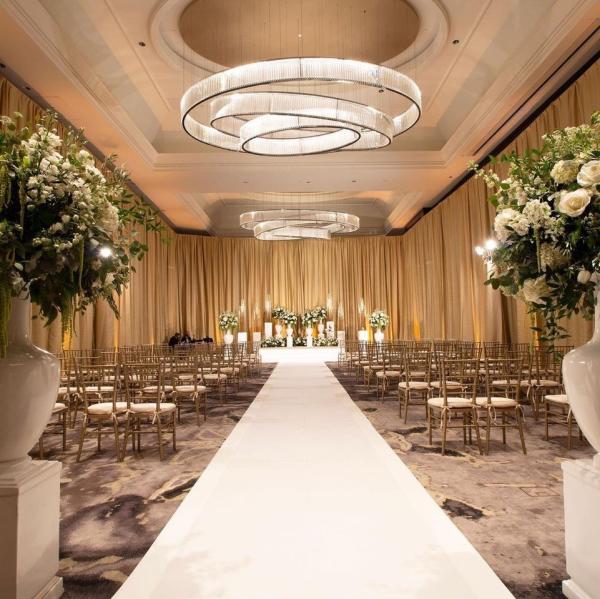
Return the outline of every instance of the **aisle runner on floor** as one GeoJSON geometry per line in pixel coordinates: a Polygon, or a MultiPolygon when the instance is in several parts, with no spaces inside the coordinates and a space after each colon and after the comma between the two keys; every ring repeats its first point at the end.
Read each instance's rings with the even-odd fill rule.
{"type": "Polygon", "coordinates": [[[513,597],[496,575],[364,417],[324,364],[280,364],[156,541],[115,597],[119,599],[209,598],[232,599],[351,599],[405,598],[426,599],[496,599],[513,597]]]}

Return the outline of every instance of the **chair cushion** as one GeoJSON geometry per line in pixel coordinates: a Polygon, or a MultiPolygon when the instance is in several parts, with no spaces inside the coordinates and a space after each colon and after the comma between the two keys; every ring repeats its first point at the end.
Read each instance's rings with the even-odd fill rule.
{"type": "Polygon", "coordinates": [[[533,380],[533,384],[537,386],[544,387],[559,387],[562,385],[557,381],[546,379],[541,379],[538,384],[538,382],[533,380]]]}
{"type": "Polygon", "coordinates": [[[412,381],[408,382],[404,381],[399,383],[398,388],[401,389],[406,389],[406,388],[418,390],[425,390],[429,389],[429,384],[424,381],[412,381]]]}
{"type": "Polygon", "coordinates": [[[60,396],[65,395],[71,393],[75,393],[77,389],[74,387],[61,386],[58,390],[58,395],[60,396]]]}
{"type": "Polygon", "coordinates": [[[97,392],[103,393],[107,393],[112,392],[114,388],[113,386],[105,385],[91,385],[85,387],[85,391],[89,393],[97,392]]]}
{"type": "MultiPolygon", "coordinates": [[[[113,411],[113,402],[102,402],[88,406],[87,412],[92,415],[110,415],[113,411]]],[[[116,413],[122,413],[126,412],[127,408],[127,402],[115,402],[116,413]]]]}
{"type": "Polygon", "coordinates": [[[221,370],[222,373],[231,374],[236,374],[239,372],[239,368],[237,367],[222,367],[221,370]]]}
{"type": "Polygon", "coordinates": [[[394,378],[399,378],[401,375],[400,371],[388,370],[384,371],[378,371],[376,374],[377,377],[381,377],[381,378],[385,377],[394,378]]]}
{"type": "Polygon", "coordinates": [[[200,393],[206,391],[206,387],[201,385],[194,387],[194,385],[179,385],[175,386],[175,392],[186,393],[194,393],[192,392],[197,391],[200,393]]]}
{"type": "MultiPolygon", "coordinates": [[[[490,400],[492,406],[498,408],[503,408],[516,407],[518,404],[514,399],[498,397],[491,397],[490,400]]],[[[488,397],[477,397],[476,400],[477,405],[482,407],[486,405],[488,401],[488,397]]]]}
{"type": "Polygon", "coordinates": [[[363,370],[368,371],[375,371],[382,370],[384,366],[375,364],[373,365],[364,367],[363,370]]]}
{"type": "Polygon", "coordinates": [[[551,395],[546,395],[544,396],[546,401],[553,403],[568,405],[569,403],[568,399],[566,394],[549,394],[551,395]]]}
{"type": "MultiPolygon", "coordinates": [[[[464,386],[460,383],[455,381],[446,381],[446,387],[449,388],[460,388],[464,386]]],[[[438,388],[442,388],[442,385],[443,386],[441,381],[434,381],[430,383],[431,387],[438,388]]]]}
{"type": "Polygon", "coordinates": [[[498,380],[493,380],[490,385],[497,386],[503,386],[516,385],[518,381],[515,379],[502,379],[498,380]]]}
{"type": "Polygon", "coordinates": [[[67,406],[63,403],[59,402],[56,402],[52,410],[52,414],[56,414],[61,412],[67,409],[67,406]]]}
{"type": "Polygon", "coordinates": [[[222,380],[227,378],[227,375],[223,373],[208,373],[203,375],[204,380],[215,381],[220,379],[222,380]]]}
{"type": "MultiPolygon", "coordinates": [[[[449,397],[447,400],[447,406],[450,408],[467,408],[472,406],[472,402],[471,399],[456,397],[449,397]]],[[[440,397],[433,398],[427,400],[428,405],[436,407],[444,407],[444,398],[440,397]]]]}
{"type": "MultiPolygon", "coordinates": [[[[143,388],[143,392],[146,393],[153,393],[157,392],[158,388],[158,386],[154,385],[152,386],[148,386],[143,388]]],[[[162,385],[161,390],[166,393],[168,393],[173,391],[173,387],[170,385],[162,385]]]]}
{"type": "MultiPolygon", "coordinates": [[[[130,405],[130,412],[135,413],[153,413],[157,412],[156,405],[155,401],[150,403],[134,403],[130,405]]],[[[176,404],[164,402],[160,404],[160,412],[170,412],[176,410],[176,404]]]]}

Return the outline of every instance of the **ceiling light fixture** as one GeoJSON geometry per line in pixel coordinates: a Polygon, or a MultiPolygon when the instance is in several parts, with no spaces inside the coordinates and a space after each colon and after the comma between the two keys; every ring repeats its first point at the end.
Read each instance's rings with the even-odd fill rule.
{"type": "Polygon", "coordinates": [[[350,233],[358,230],[360,225],[360,219],[354,215],[342,212],[324,211],[309,209],[277,209],[275,210],[268,210],[247,212],[240,215],[240,226],[245,229],[253,231],[255,237],[260,240],[293,240],[309,238],[330,239],[333,233],[350,233]]]}
{"type": "Polygon", "coordinates": [[[310,155],[343,150],[369,150],[387,146],[396,137],[415,125],[421,114],[421,96],[419,88],[412,79],[390,68],[361,61],[332,58],[302,58],[278,59],[251,63],[222,71],[197,82],[186,91],[181,100],[181,119],[184,130],[193,138],[203,143],[228,150],[268,156],[310,155]],[[404,103],[400,109],[392,114],[377,106],[377,92],[388,90],[404,103]],[[312,83],[314,93],[301,92],[300,88],[312,83]]]}

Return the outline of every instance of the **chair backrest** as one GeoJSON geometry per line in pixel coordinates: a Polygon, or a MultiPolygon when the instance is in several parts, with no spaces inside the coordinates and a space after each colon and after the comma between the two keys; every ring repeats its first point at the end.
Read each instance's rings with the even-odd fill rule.
{"type": "Polygon", "coordinates": [[[116,408],[116,403],[121,386],[120,368],[118,364],[87,364],[85,359],[81,358],[76,360],[76,384],[77,390],[84,403],[86,411],[91,402],[106,401],[112,401],[113,405],[113,412],[116,408]]]}
{"type": "Polygon", "coordinates": [[[127,401],[128,403],[150,403],[155,402],[157,411],[160,409],[160,404],[164,399],[165,395],[164,384],[164,374],[165,362],[156,359],[152,362],[148,361],[133,363],[127,363],[125,366],[125,386],[127,401]]]}
{"type": "Polygon", "coordinates": [[[474,404],[479,384],[480,363],[479,356],[475,358],[471,357],[467,358],[451,358],[441,357],[440,364],[441,389],[444,406],[448,405],[448,398],[455,397],[462,397],[471,399],[474,404]]]}

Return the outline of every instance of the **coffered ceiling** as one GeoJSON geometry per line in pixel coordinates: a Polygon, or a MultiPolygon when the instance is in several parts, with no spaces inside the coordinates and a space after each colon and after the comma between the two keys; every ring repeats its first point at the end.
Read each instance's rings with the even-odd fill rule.
{"type": "Polygon", "coordinates": [[[133,181],[176,229],[222,235],[242,235],[237,222],[240,212],[264,206],[316,206],[349,211],[361,217],[361,233],[376,234],[403,227],[424,207],[429,206],[465,172],[466,161],[483,157],[600,48],[598,29],[600,5],[596,0],[0,0],[0,58],[9,76],[17,75],[39,97],[77,126],[84,127],[91,142],[104,154],[117,153],[130,172],[133,181]],[[414,78],[423,92],[423,115],[418,125],[383,150],[288,158],[267,158],[215,149],[195,142],[180,129],[179,100],[189,84],[229,66],[255,60],[298,55],[320,55],[362,59],[385,64],[414,78]]]}

